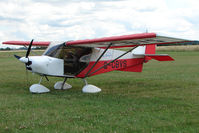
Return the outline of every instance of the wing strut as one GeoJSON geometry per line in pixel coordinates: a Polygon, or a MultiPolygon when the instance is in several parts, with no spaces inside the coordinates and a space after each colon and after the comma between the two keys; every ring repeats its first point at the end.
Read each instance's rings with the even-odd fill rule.
{"type": "Polygon", "coordinates": [[[130,52],[134,49],[138,47],[137,45],[136,47],[134,47],[121,55],[116,58],[103,66],[99,68],[90,74],[86,76],[89,76],[95,73],[103,68],[111,63],[125,55],[130,52]]]}
{"type": "Polygon", "coordinates": [[[89,70],[86,74],[84,78],[88,77],[90,72],[91,72],[91,71],[99,61],[106,52],[110,47],[112,44],[113,43],[110,43],[100,56],[94,64],[89,70]]]}

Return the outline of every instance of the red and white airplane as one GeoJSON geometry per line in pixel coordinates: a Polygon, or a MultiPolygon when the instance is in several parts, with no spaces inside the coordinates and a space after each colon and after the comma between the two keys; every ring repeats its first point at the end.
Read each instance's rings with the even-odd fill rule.
{"type": "Polygon", "coordinates": [[[135,72],[142,72],[143,64],[148,62],[149,60],[154,59],[160,61],[173,61],[174,59],[167,55],[163,54],[155,54],[157,44],[179,43],[184,42],[190,42],[187,40],[181,39],[162,36],[159,36],[154,33],[142,33],[140,34],[135,34],[119,36],[106,37],[102,38],[81,40],[62,42],[33,42],[33,39],[31,42],[25,41],[9,41],[3,42],[3,44],[14,45],[24,45],[29,46],[25,57],[15,56],[18,60],[25,64],[28,70],[41,76],[40,82],[38,84],[34,84],[29,88],[31,93],[43,93],[51,91],[44,86],[40,84],[43,77],[52,76],[59,77],[63,77],[64,81],[57,82],[54,86],[55,89],[68,89],[72,87],[72,86],[66,83],[67,78],[81,78],[85,81],[85,85],[82,90],[83,92],[88,93],[96,93],[101,91],[101,89],[93,85],[87,83],[86,78],[92,76],[116,70],[120,71],[135,72]],[[44,53],[40,56],[29,56],[32,46],[43,46],[48,47],[44,53]],[[115,50],[114,48],[122,48],[124,47],[129,47],[128,51],[115,50]]]}

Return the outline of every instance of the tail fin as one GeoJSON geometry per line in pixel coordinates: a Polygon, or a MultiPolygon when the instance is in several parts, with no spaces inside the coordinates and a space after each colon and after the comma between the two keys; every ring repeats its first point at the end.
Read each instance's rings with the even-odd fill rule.
{"type": "Polygon", "coordinates": [[[152,58],[148,56],[145,56],[147,54],[155,54],[156,52],[156,45],[146,45],[145,54],[144,53],[145,58],[145,63],[149,61],[150,60],[152,60],[152,58]]]}
{"type": "Polygon", "coordinates": [[[140,46],[136,48],[132,51],[132,53],[135,58],[132,58],[131,65],[130,64],[127,68],[121,69],[119,70],[121,71],[138,72],[142,72],[143,66],[144,61],[145,63],[152,59],[154,59],[160,61],[171,61],[175,60],[166,54],[155,54],[156,49],[156,45],[154,44],[155,45],[150,45],[140,46]],[[137,59],[137,61],[134,60],[137,59]]]}
{"type": "Polygon", "coordinates": [[[147,62],[152,59],[154,59],[160,61],[174,61],[174,59],[166,54],[155,54],[156,52],[156,45],[154,44],[152,45],[146,45],[145,48],[145,52],[144,54],[142,50],[142,53],[139,53],[135,51],[133,54],[133,55],[138,56],[144,56],[145,60],[145,62],[147,62]]]}
{"type": "Polygon", "coordinates": [[[155,44],[153,45],[146,45],[145,54],[155,54],[156,52],[156,45],[155,44]]]}

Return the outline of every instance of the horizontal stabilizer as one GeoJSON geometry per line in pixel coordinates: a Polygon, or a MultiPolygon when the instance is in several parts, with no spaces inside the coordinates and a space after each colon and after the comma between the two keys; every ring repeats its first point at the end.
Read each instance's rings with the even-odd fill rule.
{"type": "Polygon", "coordinates": [[[158,54],[160,55],[156,54],[133,54],[136,56],[143,56],[148,57],[154,59],[158,61],[174,61],[174,59],[168,55],[166,54],[158,54]]]}

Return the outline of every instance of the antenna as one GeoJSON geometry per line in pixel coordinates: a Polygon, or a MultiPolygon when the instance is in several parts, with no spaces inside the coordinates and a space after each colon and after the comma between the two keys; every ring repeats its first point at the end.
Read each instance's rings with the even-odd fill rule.
{"type": "Polygon", "coordinates": [[[148,29],[146,27],[146,33],[148,33],[148,29]]]}

